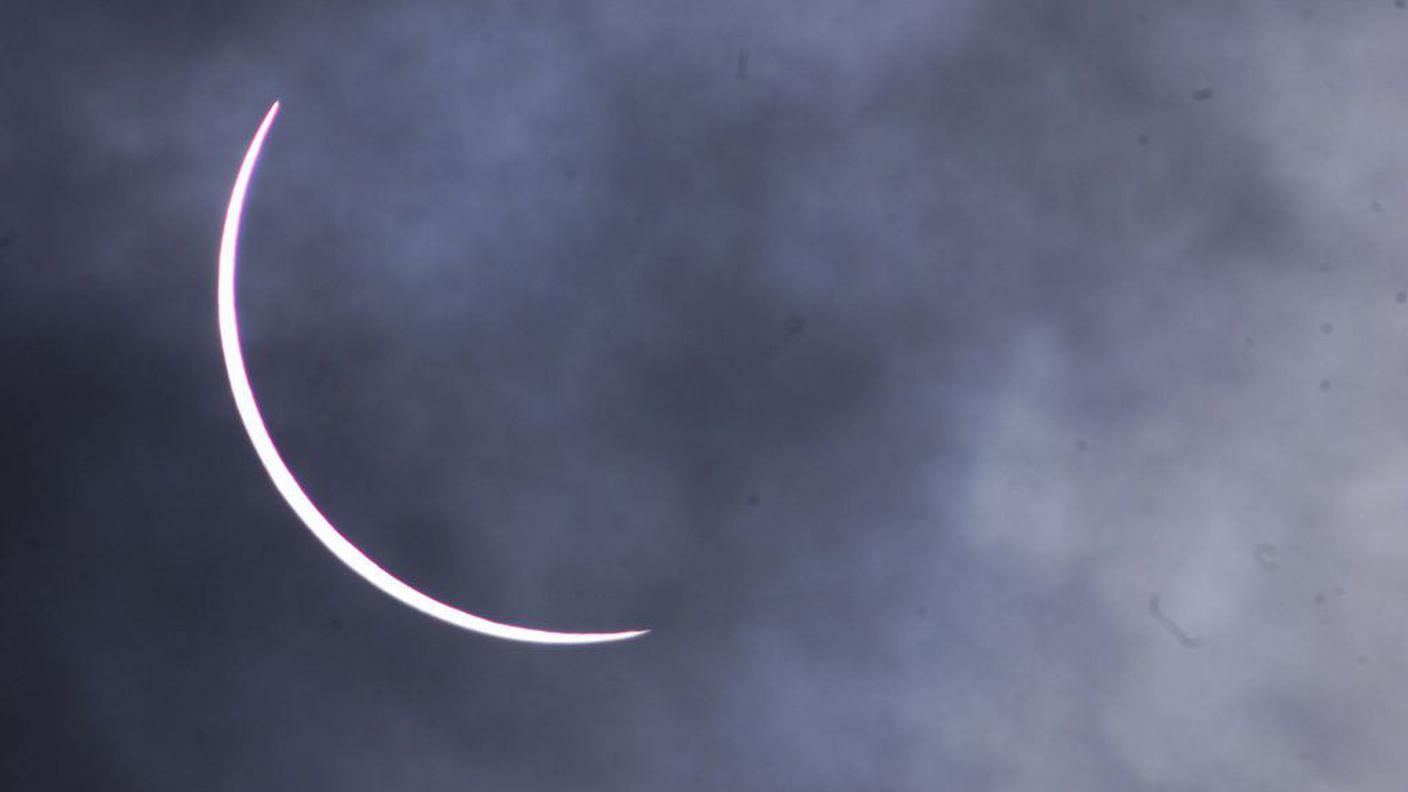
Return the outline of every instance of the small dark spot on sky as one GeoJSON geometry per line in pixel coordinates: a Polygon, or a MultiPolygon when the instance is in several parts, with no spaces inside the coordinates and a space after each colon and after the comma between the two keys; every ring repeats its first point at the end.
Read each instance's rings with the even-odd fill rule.
{"type": "Polygon", "coordinates": [[[633,220],[637,225],[645,223],[646,216],[644,212],[636,212],[633,216],[633,220]]]}
{"type": "Polygon", "coordinates": [[[1342,587],[1337,586],[1332,590],[1333,596],[1340,597],[1344,595],[1345,591],[1342,587]]]}
{"type": "Polygon", "coordinates": [[[33,552],[40,552],[43,548],[43,541],[37,537],[29,537],[26,543],[29,549],[33,552]]]}
{"type": "Polygon", "coordinates": [[[13,239],[13,234],[7,233],[0,236],[0,248],[4,248],[9,246],[13,239]]]}
{"type": "Polygon", "coordinates": [[[1320,327],[1321,332],[1326,335],[1334,333],[1334,327],[1332,323],[1328,322],[1323,322],[1320,327]]]}
{"type": "Polygon", "coordinates": [[[1382,208],[1380,201],[1373,201],[1371,204],[1371,210],[1376,213],[1380,212],[1382,208]]]}
{"type": "Polygon", "coordinates": [[[329,627],[335,630],[341,630],[343,627],[343,623],[340,618],[334,617],[330,617],[328,620],[329,627]]]}
{"type": "Polygon", "coordinates": [[[784,323],[784,333],[782,337],[773,342],[766,354],[769,357],[778,353],[782,350],[795,338],[801,335],[805,327],[805,320],[799,316],[793,316],[786,319],[784,323]]]}
{"type": "Polygon", "coordinates": [[[1082,438],[1077,441],[1076,446],[1078,451],[1084,452],[1088,450],[1088,441],[1082,438]]]}
{"type": "Polygon", "coordinates": [[[928,612],[927,606],[922,605],[918,605],[915,610],[916,615],[922,617],[927,616],[928,612]]]}
{"type": "Polygon", "coordinates": [[[565,174],[566,178],[570,180],[576,180],[578,173],[577,167],[569,167],[565,169],[565,174]]]}
{"type": "Polygon", "coordinates": [[[1148,608],[1154,619],[1161,625],[1186,649],[1194,649],[1201,645],[1202,640],[1189,635],[1178,625],[1162,611],[1158,594],[1152,594],[1148,601],[1148,608]]]}
{"type": "Polygon", "coordinates": [[[1243,340],[1244,347],[1251,348],[1256,344],[1254,338],[1250,336],[1246,336],[1243,340]]]}
{"type": "Polygon", "coordinates": [[[1201,88],[1194,91],[1193,96],[1194,100],[1199,101],[1207,101],[1214,97],[1214,89],[1210,88],[1201,88]]]}
{"type": "Polygon", "coordinates": [[[736,65],[736,75],[739,80],[743,80],[747,78],[748,65],[750,54],[748,48],[741,48],[738,53],[736,65]]]}
{"type": "Polygon", "coordinates": [[[1408,291],[1399,290],[1396,295],[1396,300],[1399,304],[1403,304],[1408,301],[1408,291]]]}
{"type": "Polygon", "coordinates": [[[748,497],[748,504],[753,507],[759,506],[760,502],[760,496],[756,493],[751,493],[748,497]]]}
{"type": "Polygon", "coordinates": [[[1408,6],[1408,0],[1395,0],[1395,6],[1400,9],[1403,9],[1408,6]]]}
{"type": "MultiPolygon", "coordinates": [[[[1364,655],[1360,655],[1356,658],[1356,662],[1361,666],[1367,666],[1369,662],[1368,658],[1364,655]]],[[[1403,0],[1399,0],[1400,4],[1400,7],[1402,7],[1401,2],[1402,4],[1403,0]]]]}
{"type": "Polygon", "coordinates": [[[1325,598],[1324,592],[1320,593],[1317,593],[1314,600],[1317,605],[1323,605],[1325,598]]]}
{"type": "Polygon", "coordinates": [[[1276,567],[1276,557],[1277,549],[1274,544],[1264,543],[1257,546],[1254,557],[1259,566],[1270,571],[1276,567]]]}
{"type": "Polygon", "coordinates": [[[1322,379],[1319,384],[1319,389],[1323,392],[1329,392],[1332,388],[1332,382],[1328,379],[1322,379]]]}
{"type": "Polygon", "coordinates": [[[1138,135],[1137,140],[1138,145],[1143,146],[1147,145],[1150,140],[1149,135],[1142,133],[1138,135]]]}

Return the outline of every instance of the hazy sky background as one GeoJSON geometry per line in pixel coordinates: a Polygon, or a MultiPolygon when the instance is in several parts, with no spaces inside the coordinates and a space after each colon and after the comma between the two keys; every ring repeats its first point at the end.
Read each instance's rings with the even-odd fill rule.
{"type": "Polygon", "coordinates": [[[0,590],[0,788],[22,790],[1401,790],[1408,775],[1408,621],[1408,268],[1408,11],[1401,0],[1218,2],[576,1],[572,2],[238,3],[8,3],[0,13],[0,590]],[[251,374],[273,434],[314,499],[368,553],[427,593],[493,619],[563,630],[656,629],[646,640],[598,648],[546,649],[482,639],[415,614],[355,578],[314,541],[272,489],[237,421],[214,326],[215,250],[228,191],[247,141],[274,98],[285,103],[256,177],[242,241],[240,306],[251,374]]]}

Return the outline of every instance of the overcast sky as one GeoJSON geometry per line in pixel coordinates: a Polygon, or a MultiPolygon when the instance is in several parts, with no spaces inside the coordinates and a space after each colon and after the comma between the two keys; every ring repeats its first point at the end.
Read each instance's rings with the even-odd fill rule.
{"type": "Polygon", "coordinates": [[[819,0],[411,2],[397,3],[18,3],[0,9],[0,396],[0,787],[8,789],[640,790],[1401,790],[1408,775],[1408,622],[1408,142],[1408,13],[1402,0],[1071,2],[819,0]],[[233,410],[215,330],[215,254],[228,191],[248,140],[272,100],[284,102],[251,193],[241,245],[241,318],[250,372],[272,433],[315,501],[367,553],[428,594],[492,619],[560,631],[655,630],[630,644],[548,649],[470,635],[404,608],[350,573],[307,533],[268,481],[233,410]]]}

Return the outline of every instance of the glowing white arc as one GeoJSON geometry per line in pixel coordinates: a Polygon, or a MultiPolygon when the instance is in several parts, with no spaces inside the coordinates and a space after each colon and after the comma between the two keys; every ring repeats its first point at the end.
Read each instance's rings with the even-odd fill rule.
{"type": "Polygon", "coordinates": [[[471,631],[508,640],[545,644],[588,644],[624,640],[644,635],[648,629],[608,633],[563,633],[502,624],[459,610],[424,594],[387,572],[346,539],[315,506],[284,462],[268,432],[254,396],[241,351],[235,301],[236,249],[242,212],[250,179],[266,136],[280,108],[277,101],[270,108],[249,145],[233,187],[225,219],[218,260],[218,314],[220,338],[227,372],[237,410],[258,456],[280,494],[315,537],[342,562],[368,582],[404,604],[434,618],[471,631]]]}

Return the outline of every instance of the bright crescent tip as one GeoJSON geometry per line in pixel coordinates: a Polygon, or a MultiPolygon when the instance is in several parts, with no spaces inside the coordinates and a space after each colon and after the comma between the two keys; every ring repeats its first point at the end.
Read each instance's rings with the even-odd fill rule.
{"type": "Polygon", "coordinates": [[[236,312],[235,289],[237,239],[248,186],[266,136],[281,106],[276,101],[267,113],[247,149],[232,190],[223,228],[218,261],[218,324],[224,360],[237,410],[256,452],[278,492],[316,538],[356,574],[394,599],[431,617],[474,632],[507,640],[541,644],[573,645],[621,641],[645,635],[648,629],[606,633],[571,633],[547,631],[499,623],[459,610],[424,594],[386,571],[345,538],[316,507],[284,462],[268,432],[253,393],[242,354],[236,312]]]}

